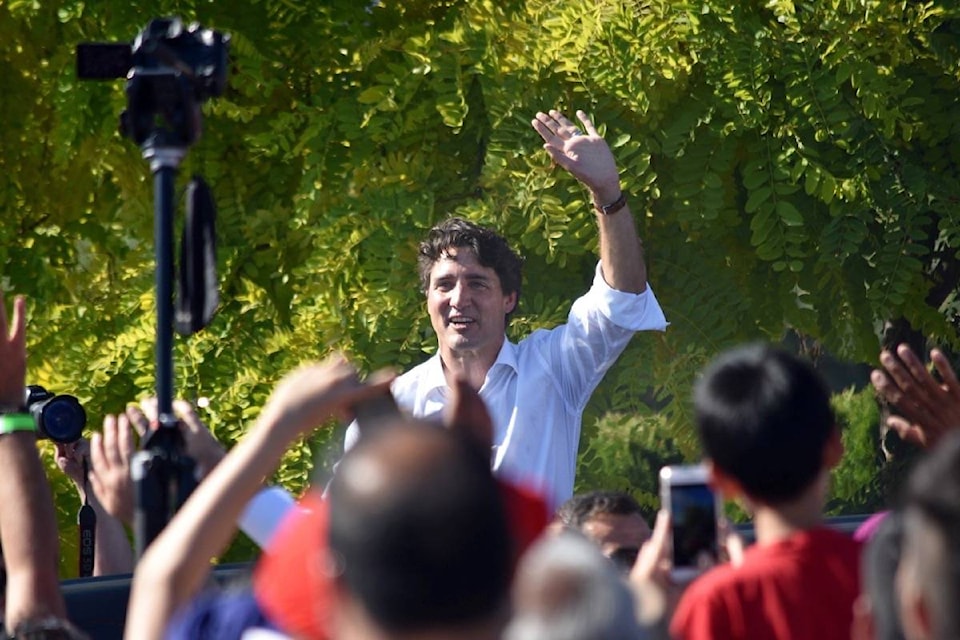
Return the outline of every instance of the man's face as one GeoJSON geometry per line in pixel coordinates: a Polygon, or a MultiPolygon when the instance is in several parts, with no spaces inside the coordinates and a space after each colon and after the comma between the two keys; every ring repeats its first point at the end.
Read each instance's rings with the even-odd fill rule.
{"type": "Polygon", "coordinates": [[[441,352],[463,353],[478,352],[495,357],[502,344],[506,323],[506,314],[513,310],[517,298],[516,293],[506,294],[502,291],[500,279],[492,268],[482,266],[471,249],[454,247],[447,250],[431,269],[427,294],[427,307],[433,328],[438,336],[441,352]]]}
{"type": "Polygon", "coordinates": [[[584,522],[581,528],[582,532],[599,546],[603,555],[610,558],[622,568],[628,570],[632,565],[640,546],[651,536],[650,528],[644,519],[638,514],[619,514],[601,513],[593,516],[588,520],[584,522]]]}

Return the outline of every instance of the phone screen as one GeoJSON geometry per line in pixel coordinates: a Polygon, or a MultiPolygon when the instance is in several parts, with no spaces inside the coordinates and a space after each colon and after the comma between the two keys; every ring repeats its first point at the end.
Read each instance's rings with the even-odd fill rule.
{"type": "Polygon", "coordinates": [[[703,569],[715,564],[718,555],[716,499],[710,487],[705,484],[671,484],[670,489],[670,508],[672,516],[673,542],[673,567],[693,567],[703,569]]]}

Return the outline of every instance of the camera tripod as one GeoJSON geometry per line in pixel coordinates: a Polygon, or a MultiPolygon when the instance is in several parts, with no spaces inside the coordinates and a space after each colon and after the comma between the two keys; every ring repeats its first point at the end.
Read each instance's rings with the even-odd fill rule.
{"type": "MultiPolygon", "coordinates": [[[[195,486],[194,461],[186,454],[180,423],[173,411],[174,243],[174,191],[177,172],[191,144],[199,138],[201,127],[200,103],[223,92],[226,84],[228,36],[194,25],[186,28],[178,18],[152,19],[130,46],[118,44],[82,44],[77,47],[78,76],[86,79],[126,78],[127,109],[120,115],[120,132],[138,144],[150,166],[154,182],[156,286],[156,392],[158,407],[158,425],[145,439],[131,463],[136,497],[134,520],[135,545],[138,558],[161,531],[195,486]]],[[[177,317],[177,328],[183,333],[193,333],[206,325],[214,312],[208,303],[211,296],[202,296],[204,304],[189,304],[183,321],[177,317]]],[[[212,210],[199,212],[202,219],[209,221],[197,229],[206,237],[212,234],[212,210]]],[[[189,277],[208,277],[211,269],[199,268],[180,279],[191,289],[189,277]]],[[[202,252],[200,260],[216,263],[211,251],[202,252]]]]}

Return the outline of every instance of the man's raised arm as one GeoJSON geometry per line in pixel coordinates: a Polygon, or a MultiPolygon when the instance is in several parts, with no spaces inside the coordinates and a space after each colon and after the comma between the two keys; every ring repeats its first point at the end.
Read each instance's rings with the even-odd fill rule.
{"type": "Polygon", "coordinates": [[[598,133],[592,122],[583,111],[577,111],[577,117],[583,125],[585,133],[559,111],[551,110],[547,113],[538,112],[531,124],[544,140],[544,147],[556,164],[564,168],[589,189],[597,213],[600,243],[600,256],[604,280],[612,289],[632,293],[640,293],[645,290],[647,279],[642,247],[625,194],[621,191],[618,171],[614,157],[607,143],[598,133]]]}

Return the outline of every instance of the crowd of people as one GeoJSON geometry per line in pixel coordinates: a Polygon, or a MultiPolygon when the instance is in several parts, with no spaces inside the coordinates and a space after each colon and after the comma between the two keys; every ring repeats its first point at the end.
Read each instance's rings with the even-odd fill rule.
{"type": "MultiPolygon", "coordinates": [[[[157,421],[155,400],[130,405],[89,439],[57,446],[57,463],[96,514],[95,575],[133,572],[124,637],[135,639],[170,638],[477,639],[533,640],[755,638],[960,638],[960,383],[943,353],[931,352],[936,378],[907,346],[882,354],[871,379],[878,393],[900,410],[888,426],[929,453],[912,475],[902,503],[875,517],[854,537],[823,524],[830,472],[844,454],[826,385],[808,361],[770,344],[748,344],[729,350],[705,368],[692,392],[703,457],[713,489],[726,499],[738,501],[751,516],[756,539],[748,546],[723,527],[720,560],[691,580],[678,580],[671,571],[672,516],[661,509],[652,528],[630,494],[606,490],[572,495],[583,409],[597,385],[637,331],[664,330],[668,323],[647,281],[642,247],[610,147],[582,111],[576,124],[556,110],[531,121],[551,158],[589,190],[596,210],[600,256],[591,288],[573,304],[566,323],[511,342],[505,328],[520,299],[522,261],[499,233],[455,217],[433,227],[419,249],[420,282],[439,347],[435,356],[400,376],[381,371],[364,379],[341,353],[303,366],[282,378],[246,435],[227,453],[186,402],[175,403],[187,452],[196,462],[199,485],[136,561],[127,534],[134,508],[131,472],[135,431],[142,439],[157,421]],[[350,422],[343,455],[328,485],[312,487],[299,499],[265,483],[292,442],[333,418],[350,422]],[[228,590],[210,588],[211,561],[223,552],[239,529],[263,547],[248,581],[228,590]],[[362,411],[385,397],[395,398],[396,411],[362,411]]],[[[68,621],[58,578],[56,518],[30,415],[23,413],[27,328],[25,301],[15,297],[11,319],[0,294],[0,466],[7,474],[0,488],[0,537],[5,563],[4,625],[11,638],[84,638],[84,633],[68,621]]]]}

